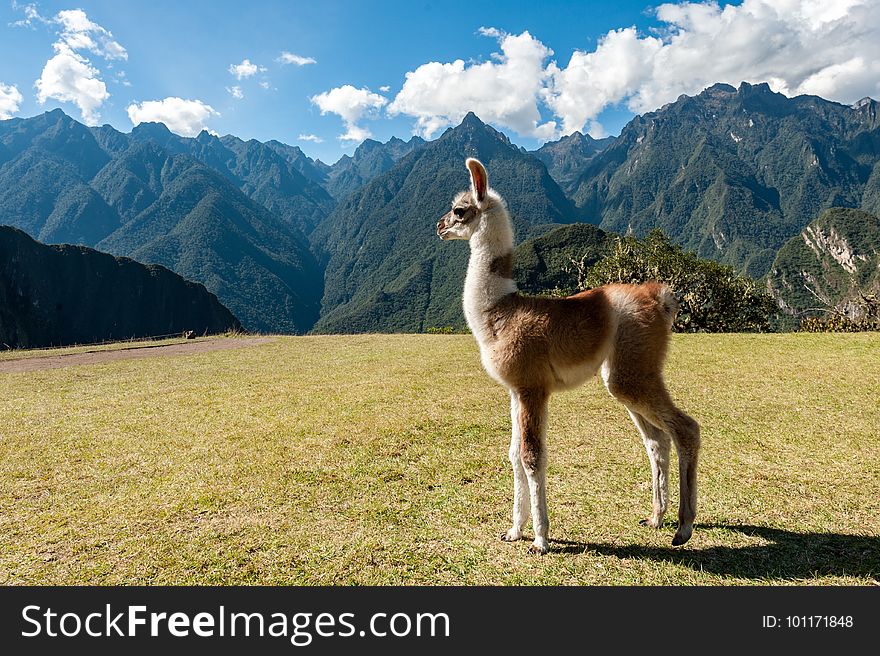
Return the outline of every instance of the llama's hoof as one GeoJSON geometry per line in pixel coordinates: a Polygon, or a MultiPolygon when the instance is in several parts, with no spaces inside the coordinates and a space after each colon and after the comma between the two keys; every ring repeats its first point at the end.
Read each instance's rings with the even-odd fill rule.
{"type": "Polygon", "coordinates": [[[643,526],[647,526],[655,529],[660,527],[662,523],[662,519],[658,520],[652,517],[647,517],[639,521],[639,525],[643,526]]]}
{"type": "Polygon", "coordinates": [[[688,527],[684,528],[679,528],[675,534],[672,541],[672,546],[679,546],[685,544],[690,538],[692,534],[692,527],[688,527]]]}
{"type": "Polygon", "coordinates": [[[532,544],[529,548],[529,552],[534,554],[538,554],[542,555],[548,553],[549,547],[547,540],[543,538],[536,538],[532,544]]]}
{"type": "Polygon", "coordinates": [[[514,542],[520,540],[522,537],[522,532],[512,528],[501,533],[500,540],[507,542],[514,542]]]}

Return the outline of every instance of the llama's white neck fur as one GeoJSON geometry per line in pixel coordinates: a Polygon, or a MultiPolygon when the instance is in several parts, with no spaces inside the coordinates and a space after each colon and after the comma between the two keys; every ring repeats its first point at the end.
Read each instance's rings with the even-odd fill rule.
{"type": "Polygon", "coordinates": [[[490,207],[482,214],[480,226],[470,238],[470,257],[464,286],[463,303],[467,324],[479,342],[483,342],[485,327],[484,316],[501,298],[517,291],[517,286],[513,280],[493,270],[493,263],[497,263],[500,258],[512,257],[513,245],[513,232],[511,222],[503,200],[497,193],[490,189],[484,202],[490,207]]]}

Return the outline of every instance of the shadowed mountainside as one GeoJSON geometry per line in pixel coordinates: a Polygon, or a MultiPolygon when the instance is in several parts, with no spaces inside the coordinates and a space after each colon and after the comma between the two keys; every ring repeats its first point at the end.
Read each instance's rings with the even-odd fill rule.
{"type": "Polygon", "coordinates": [[[188,281],[160,266],[140,264],[127,258],[118,258],[80,246],[49,246],[38,243],[21,231],[10,227],[0,226],[0,343],[13,348],[28,348],[172,334],[190,330],[202,335],[242,329],[240,323],[204,286],[188,281]]]}

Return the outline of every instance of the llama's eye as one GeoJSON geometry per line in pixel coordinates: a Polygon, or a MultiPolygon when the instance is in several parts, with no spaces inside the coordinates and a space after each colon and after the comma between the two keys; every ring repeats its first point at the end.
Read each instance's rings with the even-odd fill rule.
{"type": "Polygon", "coordinates": [[[456,216],[460,218],[464,216],[465,212],[465,210],[466,209],[458,207],[460,208],[455,208],[454,207],[453,212],[456,216]]]}

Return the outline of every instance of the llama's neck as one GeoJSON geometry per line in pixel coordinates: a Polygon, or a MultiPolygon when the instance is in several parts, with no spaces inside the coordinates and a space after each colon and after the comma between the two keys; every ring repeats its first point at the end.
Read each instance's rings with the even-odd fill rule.
{"type": "Polygon", "coordinates": [[[484,315],[504,297],[518,290],[512,278],[513,248],[513,232],[509,216],[501,203],[484,214],[481,228],[469,240],[471,253],[464,288],[463,303],[466,319],[473,334],[480,340],[485,326],[484,315]]]}

